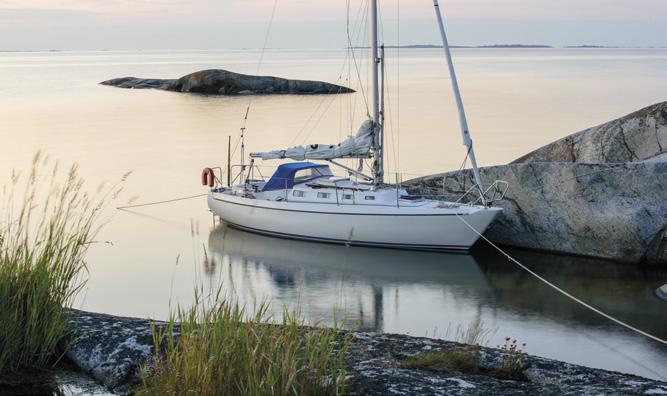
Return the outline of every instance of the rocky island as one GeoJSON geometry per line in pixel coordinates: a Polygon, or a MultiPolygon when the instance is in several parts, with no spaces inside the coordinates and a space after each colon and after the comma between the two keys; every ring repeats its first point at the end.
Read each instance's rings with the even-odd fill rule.
{"type": "Polygon", "coordinates": [[[100,84],[129,89],[156,89],[177,92],[211,95],[231,95],[254,94],[258,95],[279,94],[305,95],[310,94],[330,94],[351,93],[355,91],[346,87],[325,82],[305,80],[292,80],[278,77],[246,75],[219,69],[210,69],[195,72],[177,79],[154,79],[130,77],[117,78],[101,82],[100,84]]]}

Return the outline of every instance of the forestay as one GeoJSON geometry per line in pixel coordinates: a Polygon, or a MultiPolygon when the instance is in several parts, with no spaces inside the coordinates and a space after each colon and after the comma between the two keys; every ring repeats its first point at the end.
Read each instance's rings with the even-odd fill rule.
{"type": "Polygon", "coordinates": [[[283,159],[287,158],[298,161],[309,160],[327,160],[339,158],[364,158],[369,157],[373,141],[373,121],[367,120],[361,126],[355,136],[351,137],[336,145],[324,144],[313,144],[305,146],[298,146],[282,150],[276,150],[267,152],[251,153],[250,156],[254,158],[261,158],[262,160],[283,159]]]}

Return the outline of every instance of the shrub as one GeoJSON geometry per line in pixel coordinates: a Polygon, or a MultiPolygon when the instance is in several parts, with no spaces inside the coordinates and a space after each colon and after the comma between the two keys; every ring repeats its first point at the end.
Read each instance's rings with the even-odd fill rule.
{"type": "Polygon", "coordinates": [[[505,345],[499,346],[501,357],[501,361],[499,366],[491,374],[498,378],[521,380],[525,380],[525,376],[523,373],[524,357],[525,355],[521,348],[525,348],[525,342],[520,348],[517,343],[517,340],[513,340],[509,337],[505,337],[505,345]]]}

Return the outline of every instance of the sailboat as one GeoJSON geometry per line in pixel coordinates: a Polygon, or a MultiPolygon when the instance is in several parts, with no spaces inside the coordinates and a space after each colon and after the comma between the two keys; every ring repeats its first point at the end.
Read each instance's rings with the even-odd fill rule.
{"type": "MultiPolygon", "coordinates": [[[[467,251],[503,210],[486,197],[491,186],[485,187],[481,180],[469,131],[438,1],[433,1],[458,110],[463,139],[474,174],[478,199],[471,203],[441,201],[410,194],[398,184],[391,186],[384,183],[384,84],[380,87],[380,77],[384,81],[384,48],[378,44],[378,17],[377,0],[369,0],[370,24],[372,116],[363,123],[355,135],[336,145],[316,144],[266,152],[250,153],[251,165],[242,165],[239,177],[240,183],[233,186],[228,175],[228,186],[224,187],[211,168],[203,169],[202,182],[212,188],[208,194],[208,205],[211,211],[232,227],[256,233],[286,238],[353,245],[408,249],[467,251]],[[254,178],[250,170],[256,159],[267,160],[290,159],[297,162],[282,163],[268,180],[254,178]],[[368,175],[359,170],[346,166],[337,160],[344,159],[372,159],[372,174],[368,175]],[[334,176],[331,165],[346,171],[347,177],[334,176]]],[[[227,175],[232,173],[228,164],[227,175]]]]}

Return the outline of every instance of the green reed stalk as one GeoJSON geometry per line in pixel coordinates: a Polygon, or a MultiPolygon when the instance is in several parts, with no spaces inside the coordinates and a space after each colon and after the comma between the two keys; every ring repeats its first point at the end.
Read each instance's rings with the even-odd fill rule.
{"type": "Polygon", "coordinates": [[[138,390],[137,395],[193,394],[202,395],[339,395],[345,392],[345,373],[344,354],[350,342],[349,337],[334,329],[304,327],[304,323],[285,311],[279,324],[269,324],[272,318],[267,303],[257,306],[254,314],[250,315],[236,303],[232,304],[224,301],[219,293],[204,307],[200,292],[196,294],[194,307],[185,310],[178,308],[165,326],[153,326],[155,350],[154,361],[144,371],[142,387],[138,390]]]}
{"type": "Polygon", "coordinates": [[[82,278],[86,271],[84,256],[98,229],[95,225],[107,196],[100,194],[102,186],[98,190],[99,199],[92,198],[82,190],[83,181],[78,175],[76,166],[72,166],[63,178],[56,163],[49,174],[42,176],[38,168],[49,166],[48,159],[37,153],[34,159],[31,171],[23,181],[18,173],[13,173],[11,183],[2,190],[3,199],[0,206],[0,372],[14,372],[27,368],[42,368],[55,358],[56,345],[65,333],[67,320],[64,308],[70,307],[74,298],[86,281],[82,278]]]}

